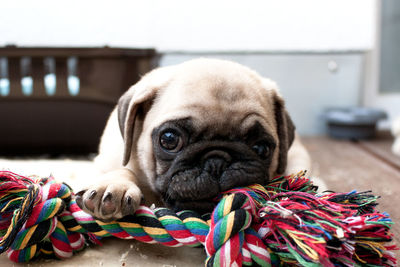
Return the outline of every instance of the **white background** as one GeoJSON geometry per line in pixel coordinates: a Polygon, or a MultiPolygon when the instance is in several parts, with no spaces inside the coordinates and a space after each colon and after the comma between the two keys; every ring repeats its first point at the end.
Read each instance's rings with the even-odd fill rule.
{"type": "Polygon", "coordinates": [[[375,14],[376,0],[282,0],[278,1],[270,0],[241,1],[235,0],[205,0],[199,1],[177,0],[134,0],[130,1],[116,0],[110,1],[88,0],[73,0],[65,1],[43,0],[32,1],[26,0],[2,0],[0,7],[0,45],[13,44],[21,46],[101,46],[105,45],[123,47],[154,47],[162,51],[260,51],[283,50],[309,51],[346,50],[368,50],[373,47],[375,35],[375,14]]]}

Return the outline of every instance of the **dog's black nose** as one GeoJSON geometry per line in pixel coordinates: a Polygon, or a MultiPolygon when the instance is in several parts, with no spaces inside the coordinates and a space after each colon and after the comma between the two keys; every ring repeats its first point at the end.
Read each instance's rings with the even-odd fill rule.
{"type": "Polygon", "coordinates": [[[208,172],[214,179],[218,179],[227,167],[231,161],[232,159],[230,155],[228,153],[221,150],[214,150],[208,152],[202,157],[202,161],[204,170],[208,172]]]}

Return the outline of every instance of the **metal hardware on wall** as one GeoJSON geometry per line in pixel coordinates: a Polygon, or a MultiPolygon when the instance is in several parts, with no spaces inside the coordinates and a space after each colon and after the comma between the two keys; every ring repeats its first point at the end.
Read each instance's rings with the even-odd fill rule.
{"type": "Polygon", "coordinates": [[[335,73],[337,72],[339,67],[336,61],[332,60],[330,60],[327,65],[328,69],[331,73],[335,73]]]}

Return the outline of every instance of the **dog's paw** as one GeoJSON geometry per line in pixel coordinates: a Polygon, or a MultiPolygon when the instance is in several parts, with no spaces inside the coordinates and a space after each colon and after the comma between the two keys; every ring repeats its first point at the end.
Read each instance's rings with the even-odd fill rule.
{"type": "Polygon", "coordinates": [[[134,213],[140,204],[142,197],[142,192],[134,182],[126,181],[105,180],[84,190],[79,191],[76,195],[76,202],[80,208],[94,217],[102,221],[112,221],[134,213]]]}

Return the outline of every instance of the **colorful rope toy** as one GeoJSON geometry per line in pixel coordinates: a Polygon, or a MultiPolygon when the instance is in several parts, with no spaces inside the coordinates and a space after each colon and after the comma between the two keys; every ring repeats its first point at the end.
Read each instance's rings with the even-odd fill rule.
{"type": "Polygon", "coordinates": [[[0,171],[0,253],[7,251],[9,258],[16,262],[26,262],[38,256],[54,256],[61,259],[71,257],[75,251],[82,250],[88,242],[98,243],[101,238],[111,236],[122,238],[131,238],[148,243],[158,243],[168,246],[204,246],[207,253],[206,266],[215,266],[249,265],[274,266],[290,265],[295,266],[397,266],[393,251],[397,246],[388,243],[393,239],[390,230],[392,222],[386,213],[378,213],[375,209],[377,197],[368,192],[331,193],[317,194],[315,186],[301,173],[295,175],[275,178],[267,186],[255,185],[230,190],[223,195],[211,215],[200,215],[191,211],[184,211],[177,213],[165,208],[151,209],[142,205],[135,213],[120,220],[107,223],[97,221],[78,207],[70,188],[66,184],[58,183],[52,178],[28,178],[6,171],[0,171]]]}

